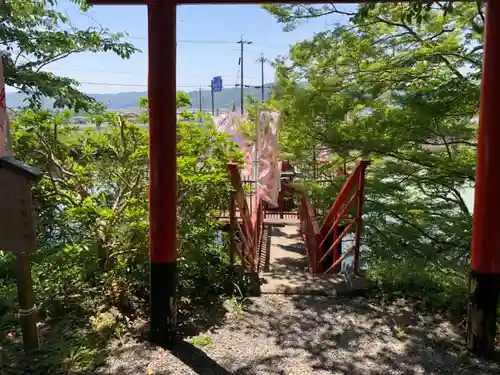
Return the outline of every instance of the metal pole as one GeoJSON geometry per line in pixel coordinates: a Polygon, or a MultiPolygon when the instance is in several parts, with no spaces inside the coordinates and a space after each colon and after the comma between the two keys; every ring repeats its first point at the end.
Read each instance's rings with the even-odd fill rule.
{"type": "Polygon", "coordinates": [[[363,208],[364,200],[365,176],[366,170],[366,166],[362,165],[359,172],[358,189],[358,197],[356,217],[356,228],[355,239],[354,262],[354,273],[359,275],[359,260],[361,239],[362,227],[362,219],[364,207],[363,208]]]}
{"type": "Polygon", "coordinates": [[[261,98],[263,102],[264,100],[264,95],[265,97],[264,88],[264,58],[262,53],[261,56],[260,60],[261,64],[261,98]]]}
{"type": "Polygon", "coordinates": [[[200,121],[201,123],[203,119],[203,115],[202,100],[202,90],[200,85],[199,92],[199,107],[200,117],[200,121]]]}
{"type": "Polygon", "coordinates": [[[466,337],[467,347],[472,353],[482,356],[490,356],[494,354],[494,347],[496,332],[496,318],[500,288],[500,231],[498,231],[497,216],[500,209],[500,175],[497,170],[500,163],[500,149],[497,144],[500,140],[500,128],[497,123],[500,116],[500,106],[498,106],[498,97],[500,97],[500,1],[489,1],[486,5],[486,16],[479,124],[478,135],[474,212],[472,230],[471,266],[469,278],[469,305],[467,333],[466,337]]]}
{"type": "Polygon", "coordinates": [[[216,115],[215,114],[215,110],[214,95],[214,83],[212,79],[211,84],[211,102],[212,112],[212,116],[216,115]]]}
{"type": "Polygon", "coordinates": [[[240,95],[240,99],[241,113],[243,116],[244,112],[244,47],[243,36],[241,36],[241,42],[240,40],[241,45],[240,66],[240,82],[241,86],[240,95]]]}
{"type": "Polygon", "coordinates": [[[175,2],[149,2],[148,7],[148,36],[149,64],[148,80],[149,114],[150,184],[149,188],[150,254],[150,334],[152,341],[163,344],[173,340],[175,336],[176,321],[177,258],[176,215],[177,193],[176,143],[176,67],[176,9],[175,2]]]}
{"type": "Polygon", "coordinates": [[[240,85],[241,83],[240,92],[240,98],[241,114],[244,114],[244,44],[252,44],[252,42],[243,40],[243,36],[242,34],[240,41],[237,43],[241,44],[240,55],[240,85]]]}

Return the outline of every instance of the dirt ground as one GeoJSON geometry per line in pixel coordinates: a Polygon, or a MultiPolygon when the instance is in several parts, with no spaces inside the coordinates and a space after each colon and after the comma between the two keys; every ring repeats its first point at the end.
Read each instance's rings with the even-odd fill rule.
{"type": "Polygon", "coordinates": [[[251,299],[243,311],[230,308],[221,324],[201,333],[196,338],[187,338],[177,345],[167,350],[153,347],[134,337],[126,337],[114,344],[106,365],[98,374],[128,375],[137,374],[225,374],[281,374],[285,375],[316,374],[384,375],[389,374],[500,374],[499,364],[471,357],[464,349],[463,333],[449,322],[438,316],[426,316],[414,311],[404,303],[381,306],[361,297],[351,298],[311,296],[266,295],[251,299]]]}

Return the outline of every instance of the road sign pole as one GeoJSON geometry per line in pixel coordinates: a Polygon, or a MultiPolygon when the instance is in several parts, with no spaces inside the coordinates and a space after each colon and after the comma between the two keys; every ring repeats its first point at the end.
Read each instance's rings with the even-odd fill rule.
{"type": "Polygon", "coordinates": [[[212,112],[212,116],[216,115],[215,114],[214,96],[214,80],[212,80],[211,83],[211,102],[212,112]]]}
{"type": "Polygon", "coordinates": [[[217,76],[212,79],[211,84],[212,105],[212,115],[216,114],[215,113],[215,110],[214,93],[222,91],[223,84],[221,76],[217,76]]]}

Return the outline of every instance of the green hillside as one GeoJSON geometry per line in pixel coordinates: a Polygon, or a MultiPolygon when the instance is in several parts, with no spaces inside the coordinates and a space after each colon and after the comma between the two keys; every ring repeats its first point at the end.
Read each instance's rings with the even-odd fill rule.
{"type": "MultiPolygon", "coordinates": [[[[140,97],[148,95],[146,91],[138,92],[122,92],[110,94],[88,94],[105,105],[111,110],[132,108],[137,108],[140,97]]],[[[214,93],[215,109],[227,109],[232,107],[234,103],[239,109],[240,101],[240,87],[226,88],[220,92],[214,93]]],[[[7,92],[6,96],[8,108],[18,108],[24,106],[25,94],[7,92]]],[[[211,110],[211,94],[210,90],[201,90],[201,102],[203,110],[211,110]]],[[[190,98],[194,109],[200,108],[199,90],[187,92],[190,98]]],[[[261,94],[260,89],[254,88],[244,88],[244,95],[251,95],[260,98],[261,94]]],[[[48,109],[52,109],[52,105],[53,101],[46,99],[43,103],[44,108],[48,109]]],[[[266,84],[265,95],[266,99],[273,84],[266,84]]]]}
{"type": "MultiPolygon", "coordinates": [[[[215,108],[224,109],[232,108],[234,102],[237,108],[239,108],[241,95],[239,87],[222,90],[224,91],[214,93],[214,100],[215,108]]],[[[201,100],[202,108],[206,110],[211,110],[211,94],[210,90],[201,90],[201,100]]],[[[188,93],[194,109],[198,109],[200,106],[199,91],[192,91],[188,93]]],[[[260,98],[261,96],[261,90],[256,88],[244,88],[244,95],[251,95],[260,98]]],[[[267,100],[270,90],[268,84],[265,90],[265,97],[267,100]]]]}

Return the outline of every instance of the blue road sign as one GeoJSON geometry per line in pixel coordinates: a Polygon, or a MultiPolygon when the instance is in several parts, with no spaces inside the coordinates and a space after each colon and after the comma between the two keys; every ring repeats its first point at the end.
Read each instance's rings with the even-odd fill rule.
{"type": "Polygon", "coordinates": [[[213,84],[213,90],[214,92],[218,92],[222,91],[223,86],[222,81],[222,77],[221,76],[217,76],[212,79],[213,84]]]}

